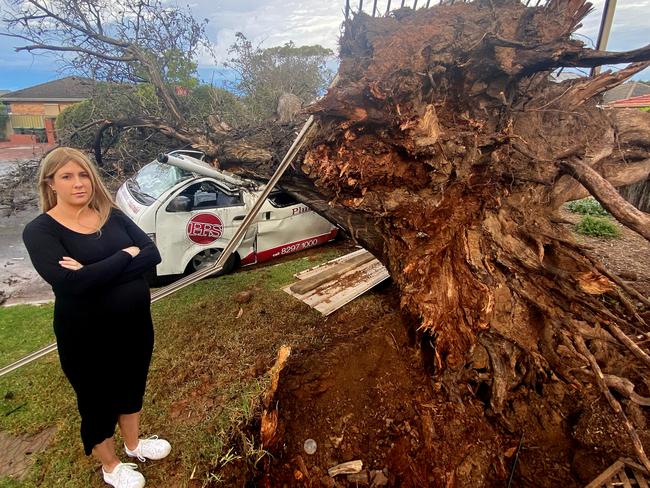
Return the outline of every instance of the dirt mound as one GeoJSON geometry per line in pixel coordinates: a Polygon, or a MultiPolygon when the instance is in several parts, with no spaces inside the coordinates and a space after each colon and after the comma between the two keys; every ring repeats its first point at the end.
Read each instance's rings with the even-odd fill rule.
{"type": "MultiPolygon", "coordinates": [[[[322,487],[383,486],[417,487],[434,486],[503,486],[511,473],[522,433],[523,437],[512,486],[582,486],[616,458],[616,446],[627,441],[624,432],[618,433],[597,453],[581,425],[587,425],[594,411],[591,398],[585,402],[573,390],[560,381],[549,381],[538,393],[525,388],[511,393],[512,401],[504,417],[486,414],[488,386],[481,381],[489,367],[487,354],[477,353],[473,364],[464,371],[470,386],[466,393],[454,398],[423,367],[430,352],[416,340],[415,323],[400,313],[393,288],[389,286],[367,299],[379,301],[379,305],[369,305],[364,313],[351,314],[343,310],[324,320],[316,344],[293,351],[282,374],[273,404],[279,415],[278,438],[282,440],[273,448],[263,447],[270,453],[254,469],[243,460],[228,465],[219,474],[228,486],[257,486],[266,487],[299,486],[322,487]],[[362,460],[363,470],[355,475],[328,476],[328,469],[342,462],[362,460]],[[318,447],[312,456],[304,450],[306,439],[314,439],[318,447]]],[[[246,428],[260,443],[260,426],[258,421],[246,428]]],[[[597,408],[606,422],[609,414],[606,408],[597,408]]]]}

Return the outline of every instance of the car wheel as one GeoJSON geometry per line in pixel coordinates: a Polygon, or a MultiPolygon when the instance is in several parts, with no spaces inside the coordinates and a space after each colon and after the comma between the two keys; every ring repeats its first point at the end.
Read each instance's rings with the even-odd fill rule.
{"type": "MultiPolygon", "coordinates": [[[[222,254],[222,249],[207,249],[202,251],[193,257],[188,264],[188,272],[193,272],[213,266],[222,254]]],[[[215,275],[219,275],[228,273],[234,269],[237,259],[235,254],[231,254],[224,265],[223,270],[215,275]]]]}

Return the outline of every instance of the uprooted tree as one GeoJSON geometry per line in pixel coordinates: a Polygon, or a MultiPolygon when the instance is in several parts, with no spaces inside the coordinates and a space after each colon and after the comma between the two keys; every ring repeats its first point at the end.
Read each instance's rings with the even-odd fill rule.
{"type": "Polygon", "coordinates": [[[557,211],[565,201],[591,194],[621,222],[650,240],[650,217],[625,202],[613,187],[645,179],[650,171],[650,116],[641,112],[608,112],[598,108],[598,95],[648,66],[650,46],[624,53],[590,51],[570,37],[591,7],[584,0],[553,0],[543,7],[528,8],[519,2],[503,0],[441,6],[422,11],[400,10],[390,17],[376,19],[359,14],[347,26],[342,42],[338,85],[310,109],[320,123],[301,168],[334,208],[345,208],[354,219],[339,221],[387,264],[400,289],[402,308],[420,318],[423,330],[434,340],[435,362],[451,391],[459,389],[463,369],[477,343],[487,350],[491,365],[491,410],[500,416],[514,388],[546,380],[553,373],[576,386],[595,381],[620,416],[644,465],[650,466],[638,436],[609,389],[631,397],[633,381],[642,379],[638,368],[650,368],[650,356],[629,334],[646,336],[649,327],[639,313],[650,301],[603,268],[563,230],[557,211]],[[558,83],[549,81],[550,71],[565,66],[588,67],[611,63],[633,63],[619,72],[558,83]],[[612,356],[633,354],[637,364],[613,372],[593,357],[605,348],[612,356]]]}
{"type": "MultiPolygon", "coordinates": [[[[649,404],[634,389],[647,393],[650,386],[642,382],[650,363],[646,346],[637,344],[638,338],[646,340],[650,331],[643,315],[650,301],[610,272],[572,240],[557,211],[565,201],[591,194],[619,221],[650,240],[650,217],[624,201],[614,188],[646,179],[650,171],[650,114],[634,111],[605,111],[598,107],[599,95],[650,65],[650,46],[623,53],[592,51],[571,36],[591,7],[585,0],[551,0],[544,6],[528,7],[516,0],[480,0],[419,10],[401,9],[379,19],[359,13],[345,25],[337,84],[309,110],[317,120],[301,164],[284,180],[284,186],[342,227],[386,264],[400,291],[403,310],[419,318],[422,333],[434,344],[433,364],[449,392],[460,391],[466,379],[463,367],[480,347],[490,356],[489,405],[494,416],[503,415],[510,396],[518,386],[533,387],[554,375],[581,391],[589,382],[597,385],[625,426],[640,460],[650,469],[641,441],[612,392],[638,403],[649,404]],[[548,75],[559,67],[587,67],[630,62],[622,71],[556,83],[548,75]],[[633,361],[613,361],[629,355],[633,361]]],[[[235,134],[222,131],[219,137],[200,137],[187,128],[169,126],[168,133],[207,151],[221,166],[267,177],[276,159],[272,150],[247,145],[235,134]]]]}

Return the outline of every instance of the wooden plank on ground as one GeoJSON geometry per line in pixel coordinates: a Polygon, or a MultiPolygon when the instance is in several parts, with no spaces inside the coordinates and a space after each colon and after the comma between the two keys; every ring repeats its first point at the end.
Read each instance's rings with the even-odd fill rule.
{"type": "MultiPolygon", "coordinates": [[[[294,292],[295,283],[284,288],[284,291],[319,311],[324,315],[328,315],[351,301],[382,281],[389,277],[389,273],[379,261],[374,258],[368,261],[364,258],[357,261],[362,263],[340,275],[336,272],[328,274],[332,279],[313,288],[310,286],[306,293],[298,293],[294,292]]],[[[316,276],[324,269],[332,271],[335,267],[321,266],[319,271],[308,270],[305,274],[308,276],[303,282],[316,276]]],[[[338,259],[339,264],[344,263],[360,256],[364,256],[367,251],[363,250],[362,254],[356,251],[350,259],[338,259]]],[[[303,272],[296,276],[300,278],[303,272]]]]}
{"type": "Polygon", "coordinates": [[[639,471],[639,472],[643,474],[647,477],[648,473],[645,467],[629,458],[620,458],[620,462],[621,460],[627,466],[639,471]]]}
{"type": "Polygon", "coordinates": [[[619,477],[623,484],[623,488],[632,488],[632,486],[630,480],[625,471],[625,467],[622,468],[619,473],[619,477]]]}
{"type": "Polygon", "coordinates": [[[627,458],[622,458],[621,461],[623,461],[626,466],[631,469],[637,484],[638,484],[639,488],[649,488],[648,478],[649,476],[647,471],[644,466],[641,465],[631,459],[627,458]]]}
{"type": "Polygon", "coordinates": [[[295,274],[294,277],[300,280],[306,279],[316,275],[325,270],[335,267],[338,263],[350,260],[357,256],[369,252],[362,248],[361,248],[357,250],[350,253],[331,260],[295,274]]]}
{"type": "Polygon", "coordinates": [[[635,469],[633,469],[633,473],[639,487],[640,488],[648,488],[648,484],[645,478],[642,473],[635,469]]]}
{"type": "Polygon", "coordinates": [[[341,261],[334,267],[324,270],[318,274],[309,278],[299,281],[291,286],[291,291],[297,294],[304,294],[330,281],[334,281],[350,271],[370,261],[375,259],[373,255],[367,252],[360,254],[349,260],[345,261],[341,261]]]}
{"type": "Polygon", "coordinates": [[[604,471],[584,488],[600,488],[604,485],[608,486],[613,486],[611,482],[611,478],[619,471],[624,467],[624,463],[619,459],[604,471]]]}

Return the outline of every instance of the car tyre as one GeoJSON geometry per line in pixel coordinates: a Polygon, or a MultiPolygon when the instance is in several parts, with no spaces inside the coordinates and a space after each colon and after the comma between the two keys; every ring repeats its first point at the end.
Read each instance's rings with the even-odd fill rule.
{"type": "MultiPolygon", "coordinates": [[[[197,271],[213,264],[218,260],[223,250],[218,248],[212,249],[205,249],[193,257],[188,264],[186,271],[186,273],[191,273],[197,271]]],[[[237,263],[237,257],[236,253],[232,253],[225,263],[222,271],[212,276],[217,276],[229,273],[234,269],[237,263]]]]}

